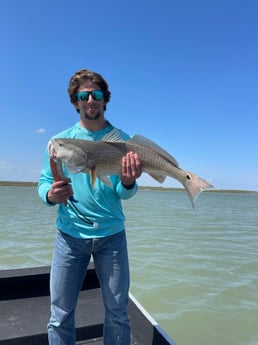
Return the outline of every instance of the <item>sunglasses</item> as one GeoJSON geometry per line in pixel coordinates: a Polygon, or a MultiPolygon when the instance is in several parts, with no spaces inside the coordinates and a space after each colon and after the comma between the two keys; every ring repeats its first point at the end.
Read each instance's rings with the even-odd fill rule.
{"type": "Polygon", "coordinates": [[[104,95],[102,91],[100,90],[95,90],[91,91],[85,91],[77,93],[77,100],[80,101],[88,101],[89,97],[90,94],[94,100],[99,101],[103,99],[104,97],[104,95]]]}

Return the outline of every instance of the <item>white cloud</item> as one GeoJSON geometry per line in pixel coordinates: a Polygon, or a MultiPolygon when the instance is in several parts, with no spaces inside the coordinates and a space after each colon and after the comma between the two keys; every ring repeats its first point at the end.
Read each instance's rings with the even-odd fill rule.
{"type": "Polygon", "coordinates": [[[40,129],[36,129],[35,132],[35,133],[40,134],[44,134],[46,131],[46,129],[42,128],[38,128],[40,129]]]}

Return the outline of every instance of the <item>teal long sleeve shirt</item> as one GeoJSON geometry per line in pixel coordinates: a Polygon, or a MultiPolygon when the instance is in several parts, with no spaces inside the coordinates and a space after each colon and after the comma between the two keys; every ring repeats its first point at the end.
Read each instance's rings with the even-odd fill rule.
{"type": "MultiPolygon", "coordinates": [[[[136,183],[132,189],[126,189],[122,184],[119,175],[111,175],[112,189],[97,178],[93,189],[91,185],[90,175],[85,173],[70,174],[63,165],[64,172],[67,177],[71,179],[71,183],[74,193],[74,197],[78,202],[74,204],[75,207],[69,203],[67,205],[63,204],[58,205],[56,225],[59,230],[71,236],[78,238],[96,238],[110,236],[124,230],[125,217],[122,207],[122,199],[129,199],[135,194],[138,188],[136,183]],[[88,219],[91,223],[86,223],[88,219]]],[[[108,121],[105,129],[93,132],[81,127],[79,122],[72,127],[56,135],[55,138],[67,138],[82,139],[96,141],[100,140],[103,136],[114,128],[108,121]]],[[[46,149],[43,165],[38,186],[38,193],[43,202],[50,207],[55,205],[49,204],[47,200],[47,194],[53,182],[53,178],[50,166],[48,149],[46,149]]],[[[126,140],[130,139],[129,135],[119,130],[122,139],[126,140]]]]}

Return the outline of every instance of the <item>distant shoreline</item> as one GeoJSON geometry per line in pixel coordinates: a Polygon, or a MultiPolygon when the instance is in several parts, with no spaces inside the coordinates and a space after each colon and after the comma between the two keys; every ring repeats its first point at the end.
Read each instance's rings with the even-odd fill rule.
{"type": "Polygon", "coordinates": [[[38,182],[22,181],[0,181],[0,186],[7,186],[24,187],[36,187],[38,184],[38,182]]]}
{"type": "MultiPolygon", "coordinates": [[[[25,187],[37,187],[38,183],[39,182],[21,181],[0,181],[0,187],[3,186],[25,187]]],[[[145,186],[139,186],[139,190],[143,190],[147,191],[151,190],[156,191],[184,191],[184,188],[166,187],[145,186]]],[[[258,191],[249,190],[245,190],[217,189],[210,189],[203,192],[207,192],[224,193],[224,192],[231,193],[251,193],[258,194],[258,191]]]]}

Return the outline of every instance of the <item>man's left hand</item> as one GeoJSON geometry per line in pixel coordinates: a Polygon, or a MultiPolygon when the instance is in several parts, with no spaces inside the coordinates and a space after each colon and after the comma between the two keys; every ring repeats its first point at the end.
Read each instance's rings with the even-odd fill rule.
{"type": "Polygon", "coordinates": [[[122,159],[121,168],[121,172],[120,176],[122,183],[125,187],[130,186],[134,184],[136,179],[140,177],[142,173],[142,168],[140,160],[137,153],[132,152],[128,152],[122,159]]]}

